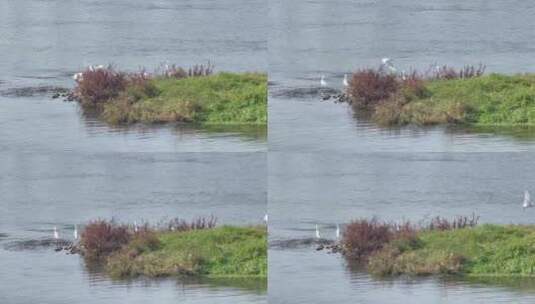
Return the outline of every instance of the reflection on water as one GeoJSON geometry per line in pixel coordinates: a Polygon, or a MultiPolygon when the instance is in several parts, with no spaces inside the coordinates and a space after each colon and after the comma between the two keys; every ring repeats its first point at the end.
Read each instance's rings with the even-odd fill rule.
{"type": "Polygon", "coordinates": [[[235,281],[183,280],[174,278],[162,279],[138,279],[126,281],[115,281],[100,273],[86,271],[83,261],[76,255],[67,255],[46,250],[17,252],[0,250],[0,265],[4,270],[3,274],[9,274],[10,278],[2,281],[0,288],[0,302],[5,303],[135,303],[193,303],[197,304],[206,303],[266,303],[265,289],[253,287],[253,283],[246,286],[235,281]]]}

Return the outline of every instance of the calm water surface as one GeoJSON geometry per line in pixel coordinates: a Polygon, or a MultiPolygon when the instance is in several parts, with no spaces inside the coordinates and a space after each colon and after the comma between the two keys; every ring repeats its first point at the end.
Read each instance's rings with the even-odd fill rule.
{"type": "MultiPolygon", "coordinates": [[[[113,64],[121,69],[134,70],[145,67],[150,71],[164,63],[174,63],[185,66],[211,61],[218,71],[267,71],[267,3],[263,1],[246,1],[240,0],[218,1],[209,0],[195,1],[133,1],[121,0],[104,2],[92,0],[77,1],[55,0],[50,1],[30,0],[17,1],[7,0],[0,3],[0,68],[0,96],[14,88],[49,86],[73,87],[72,74],[92,64],[113,64]]],[[[144,128],[118,132],[90,118],[83,118],[74,105],[49,98],[50,94],[12,100],[1,99],[0,115],[7,115],[10,119],[2,119],[2,123],[12,125],[14,120],[48,130],[52,128],[70,129],[50,136],[63,138],[56,143],[58,147],[69,147],[73,145],[73,138],[77,138],[84,143],[83,138],[90,136],[99,137],[98,142],[121,147],[128,146],[136,151],[152,149],[170,151],[224,151],[265,150],[265,129],[251,133],[234,130],[226,132],[214,132],[177,128],[144,128]]],[[[13,132],[20,129],[8,129],[3,132],[13,132]]]]}
{"type": "Polygon", "coordinates": [[[0,2],[0,207],[0,303],[266,303],[266,282],[152,280],[110,281],[106,276],[86,269],[81,258],[54,252],[50,247],[16,251],[13,244],[52,237],[53,226],[57,226],[61,237],[71,240],[74,226],[95,218],[116,219],[123,222],[157,221],[173,217],[189,219],[199,216],[216,215],[220,224],[260,224],[266,211],[266,130],[233,128],[201,130],[174,126],[112,128],[92,118],[82,116],[75,104],[51,99],[47,92],[22,97],[12,93],[15,89],[48,86],[72,87],[71,74],[88,65],[113,63],[122,69],[135,70],[141,67],[153,68],[164,62],[188,65],[210,61],[221,71],[266,71],[267,4],[263,1],[136,1],[69,1],[8,0],[0,2]]]}
{"type": "MultiPolygon", "coordinates": [[[[335,224],[343,225],[356,218],[369,218],[374,216],[387,221],[411,220],[415,222],[439,215],[447,217],[475,214],[480,216],[480,222],[495,223],[516,223],[535,224],[535,210],[523,211],[521,206],[525,189],[535,192],[535,164],[533,155],[526,153],[283,153],[276,152],[269,155],[269,176],[268,183],[270,223],[270,239],[272,243],[287,240],[302,240],[314,237],[316,223],[323,238],[335,239],[335,224]]],[[[342,257],[321,251],[317,252],[313,246],[299,246],[284,248],[271,246],[270,252],[270,278],[269,285],[270,303],[399,303],[400,299],[408,300],[412,303],[533,303],[535,299],[535,282],[525,280],[487,284],[480,282],[447,281],[433,278],[415,280],[399,279],[385,281],[374,279],[364,273],[349,270],[342,257]]]]}
{"type": "MultiPolygon", "coordinates": [[[[535,4],[518,1],[347,1],[276,1],[269,2],[273,28],[269,33],[270,89],[268,183],[271,242],[314,238],[315,224],[319,226],[323,238],[334,238],[336,224],[342,225],[355,218],[376,216],[386,220],[410,219],[416,221],[439,215],[446,216],[479,214],[482,222],[503,223],[535,223],[533,212],[522,212],[523,190],[535,191],[534,130],[517,128],[474,130],[441,127],[388,129],[380,128],[361,117],[346,105],[323,102],[312,92],[318,88],[320,75],[324,74],[331,87],[340,90],[344,73],[366,67],[377,67],[382,57],[391,57],[398,69],[425,68],[434,63],[458,66],[483,62],[491,72],[535,72],[534,25],[535,4]]],[[[270,247],[270,303],[277,303],[412,303],[533,303],[535,299],[535,281],[519,280],[487,282],[440,278],[377,280],[364,273],[349,269],[342,258],[305,246],[280,247],[270,247]]]]}
{"type": "Polygon", "coordinates": [[[457,151],[535,151],[535,130],[487,130],[483,132],[467,132],[463,130],[451,130],[440,127],[425,129],[417,128],[383,129],[362,119],[357,119],[351,109],[345,105],[334,105],[330,102],[321,103],[319,97],[305,94],[295,94],[297,89],[318,87],[320,75],[325,75],[330,87],[341,89],[344,74],[359,68],[377,67],[382,57],[391,57],[398,69],[426,68],[433,63],[446,64],[459,67],[468,64],[485,63],[489,72],[535,72],[535,49],[531,43],[535,38],[533,15],[535,11],[535,3],[516,1],[427,1],[421,0],[401,1],[351,1],[347,0],[323,1],[287,1],[277,0],[269,2],[273,28],[269,33],[270,78],[272,82],[270,104],[269,141],[270,151],[316,151],[401,151],[432,152],[457,151]]]}

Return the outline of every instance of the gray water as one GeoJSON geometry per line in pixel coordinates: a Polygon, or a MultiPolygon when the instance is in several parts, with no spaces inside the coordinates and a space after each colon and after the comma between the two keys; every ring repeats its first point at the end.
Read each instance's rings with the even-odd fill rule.
{"type": "Polygon", "coordinates": [[[457,66],[485,63],[488,72],[535,72],[535,57],[532,42],[535,37],[534,4],[520,1],[347,1],[288,1],[270,1],[270,15],[273,27],[269,34],[270,79],[272,83],[269,104],[268,210],[270,215],[269,303],[533,303],[535,299],[535,282],[531,280],[468,281],[458,278],[412,278],[378,279],[358,270],[350,269],[342,257],[322,251],[304,243],[314,237],[316,223],[323,238],[334,239],[336,224],[343,225],[356,218],[376,217],[388,221],[411,220],[417,222],[434,216],[479,215],[482,223],[535,223],[533,210],[522,212],[523,190],[535,191],[535,167],[534,163],[535,133],[534,129],[467,129],[447,127],[430,127],[380,128],[346,105],[323,101],[313,92],[319,88],[319,76],[324,74],[330,87],[341,90],[343,75],[359,68],[377,67],[382,57],[391,57],[398,69],[425,68],[434,63],[457,66]]]}
{"type": "MultiPolygon", "coordinates": [[[[535,191],[535,162],[532,154],[522,153],[276,153],[269,153],[269,186],[270,242],[314,238],[316,223],[323,238],[335,239],[335,228],[337,224],[342,226],[354,219],[375,217],[387,221],[399,221],[410,220],[415,223],[438,215],[450,218],[454,216],[475,214],[480,216],[480,223],[535,224],[535,214],[533,210],[522,211],[523,190],[535,191]]],[[[341,256],[315,250],[314,246],[297,246],[288,248],[271,247],[269,266],[270,276],[269,287],[270,303],[398,303],[402,300],[408,300],[412,303],[531,303],[535,300],[535,282],[523,280],[515,282],[465,282],[457,280],[445,281],[438,278],[381,280],[372,278],[365,273],[349,269],[341,256]]]]}
{"type": "Polygon", "coordinates": [[[535,38],[534,3],[518,1],[432,1],[419,0],[403,1],[353,1],[345,0],[323,1],[289,1],[275,0],[270,2],[270,10],[273,27],[269,32],[269,74],[273,85],[270,90],[269,149],[273,151],[331,152],[336,151],[366,152],[373,151],[441,152],[448,151],[535,151],[535,131],[531,130],[526,137],[526,130],[487,130],[483,132],[466,132],[462,130],[450,130],[442,127],[389,129],[380,128],[364,119],[357,119],[351,108],[344,104],[334,105],[330,102],[320,102],[320,97],[304,95],[298,98],[288,98],[289,93],[301,88],[317,88],[322,73],[331,87],[341,90],[343,75],[360,68],[378,67],[383,57],[391,57],[399,70],[424,69],[434,63],[461,67],[466,64],[485,63],[488,72],[514,73],[519,72],[535,72],[535,49],[532,43],[535,38]]]}
{"type": "MultiPolygon", "coordinates": [[[[267,21],[265,17],[267,6],[266,2],[237,0],[227,1],[129,1],[125,0],[109,1],[84,0],[80,1],[55,0],[49,1],[31,0],[15,1],[7,0],[0,2],[0,95],[11,89],[45,86],[73,87],[72,75],[90,65],[112,64],[121,69],[134,71],[144,67],[150,71],[165,63],[188,66],[210,62],[214,64],[216,71],[267,71],[267,21]]],[[[170,127],[164,128],[134,128],[124,131],[109,128],[90,117],[82,117],[75,105],[38,94],[35,98],[2,99],[1,115],[5,114],[9,116],[1,123],[14,128],[2,131],[22,133],[24,126],[30,134],[32,126],[54,134],[38,134],[49,140],[57,139],[56,147],[68,149],[74,145],[90,145],[99,144],[112,145],[117,149],[151,150],[158,151],[255,151],[266,150],[265,129],[254,132],[241,132],[237,129],[226,132],[218,132],[170,127]],[[13,119],[23,125],[13,125],[13,119]],[[89,142],[83,140],[88,137],[93,137],[89,142]]],[[[25,134],[18,135],[35,143],[36,138],[30,138],[25,134]]]]}
{"type": "Polygon", "coordinates": [[[267,191],[266,129],[225,128],[197,129],[180,126],[136,126],[125,128],[111,127],[91,117],[83,116],[75,104],[52,99],[49,91],[20,96],[13,90],[50,86],[73,87],[72,74],[90,64],[114,64],[121,69],[134,70],[144,67],[151,69],[165,62],[186,66],[211,61],[219,71],[266,71],[267,4],[263,1],[131,1],[6,0],[0,2],[0,131],[0,303],[266,303],[266,281],[207,280],[187,281],[174,279],[113,281],[101,273],[87,268],[79,256],[56,252],[50,246],[21,250],[17,244],[52,237],[53,227],[57,226],[61,238],[72,240],[74,226],[97,218],[114,219],[120,222],[155,222],[176,217],[188,220],[201,216],[216,216],[219,224],[260,224],[266,211],[267,191]]]}

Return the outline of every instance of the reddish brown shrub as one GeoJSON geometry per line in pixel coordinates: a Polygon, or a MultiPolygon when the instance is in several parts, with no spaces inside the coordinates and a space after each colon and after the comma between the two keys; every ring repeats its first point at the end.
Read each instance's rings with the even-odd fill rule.
{"type": "Polygon", "coordinates": [[[210,229],[215,227],[217,222],[217,218],[211,216],[209,217],[200,217],[189,222],[181,219],[176,218],[171,220],[167,223],[167,229],[173,231],[186,231],[193,230],[210,229]]]}
{"type": "Polygon", "coordinates": [[[344,246],[344,254],[349,257],[358,261],[364,261],[373,253],[380,249],[393,238],[394,234],[391,230],[389,225],[378,221],[375,219],[370,220],[362,219],[360,220],[356,220],[347,225],[343,235],[342,242],[344,246]]]}
{"type": "Polygon", "coordinates": [[[486,66],[479,64],[478,66],[466,65],[462,68],[458,70],[452,67],[444,65],[445,66],[439,66],[435,65],[430,67],[427,73],[427,77],[431,79],[441,79],[446,80],[471,78],[476,77],[482,76],[485,72],[486,66]]]}
{"type": "Polygon", "coordinates": [[[379,102],[384,100],[397,91],[399,87],[398,81],[394,75],[383,73],[373,69],[364,69],[353,73],[347,90],[347,94],[350,98],[353,105],[358,107],[367,108],[375,106],[379,102]]]}
{"type": "Polygon", "coordinates": [[[433,219],[423,228],[429,230],[448,230],[461,229],[465,228],[474,227],[478,224],[479,216],[476,216],[474,212],[471,216],[457,216],[450,220],[443,217],[438,216],[433,219]]]}
{"type": "Polygon", "coordinates": [[[127,76],[123,73],[115,71],[111,66],[107,68],[95,69],[88,69],[81,73],[81,78],[77,80],[77,86],[74,92],[83,106],[96,107],[100,103],[107,101],[118,96],[125,88],[128,82],[127,76]]]}
{"type": "Polygon", "coordinates": [[[208,76],[214,73],[213,72],[214,66],[209,63],[206,65],[194,65],[193,67],[186,69],[173,64],[174,65],[168,66],[170,65],[165,65],[161,68],[162,70],[162,76],[169,77],[178,78],[195,77],[208,76]]]}
{"type": "Polygon", "coordinates": [[[85,257],[91,259],[99,259],[109,255],[115,251],[120,249],[131,240],[132,236],[126,226],[119,226],[103,220],[98,220],[90,223],[86,226],[81,236],[80,244],[83,249],[85,257]]]}

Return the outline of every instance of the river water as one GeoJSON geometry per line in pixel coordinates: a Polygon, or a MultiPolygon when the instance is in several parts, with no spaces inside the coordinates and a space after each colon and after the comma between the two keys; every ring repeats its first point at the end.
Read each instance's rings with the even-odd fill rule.
{"type": "Polygon", "coordinates": [[[484,63],[488,72],[535,72],[533,17],[535,7],[533,3],[514,1],[353,1],[275,0],[270,2],[270,15],[273,27],[269,34],[270,79],[272,83],[269,107],[268,208],[270,214],[269,291],[271,303],[533,303],[535,299],[535,283],[531,280],[462,280],[458,278],[400,278],[381,280],[349,267],[339,255],[318,251],[306,242],[314,237],[317,224],[322,237],[334,239],[337,224],[342,226],[353,219],[376,217],[387,221],[410,220],[417,222],[434,216],[479,215],[482,223],[534,223],[533,210],[522,212],[523,190],[535,191],[535,131],[529,128],[491,129],[467,129],[447,127],[411,127],[384,129],[376,126],[345,105],[322,102],[317,93],[320,75],[324,75],[330,87],[341,90],[343,75],[359,68],[378,67],[382,57],[390,57],[398,69],[425,68],[434,63],[457,66],[484,63]]]}
{"type": "Polygon", "coordinates": [[[195,129],[177,126],[113,128],[93,118],[83,116],[75,104],[52,99],[49,86],[73,87],[72,74],[90,64],[114,64],[121,69],[134,70],[144,67],[150,69],[167,62],[186,66],[211,61],[219,71],[267,71],[267,4],[263,1],[180,1],[164,0],[160,1],[34,0],[0,1],[0,210],[0,302],[7,303],[266,303],[266,281],[188,281],[172,279],[156,280],[112,281],[100,273],[87,269],[80,257],[54,252],[53,248],[42,246],[21,249],[19,245],[52,237],[53,227],[57,226],[61,238],[72,239],[74,224],[79,225],[96,218],[115,219],[120,222],[145,221],[154,222],[175,217],[190,219],[200,216],[215,216],[220,224],[260,224],[266,211],[267,189],[266,129],[235,128],[195,129]]]}

